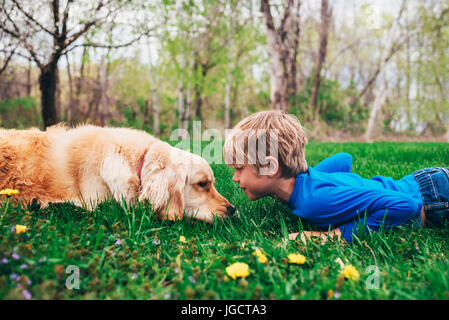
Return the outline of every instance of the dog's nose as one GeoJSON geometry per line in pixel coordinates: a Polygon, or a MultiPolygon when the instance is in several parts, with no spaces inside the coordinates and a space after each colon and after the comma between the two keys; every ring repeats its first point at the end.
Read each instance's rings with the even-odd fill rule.
{"type": "Polygon", "coordinates": [[[230,216],[234,215],[235,213],[235,208],[232,206],[228,206],[227,209],[227,215],[230,216]]]}

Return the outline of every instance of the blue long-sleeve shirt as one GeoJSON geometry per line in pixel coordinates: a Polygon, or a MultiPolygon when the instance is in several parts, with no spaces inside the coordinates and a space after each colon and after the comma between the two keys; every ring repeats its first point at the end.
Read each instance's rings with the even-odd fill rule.
{"type": "Polygon", "coordinates": [[[294,214],[308,220],[321,227],[339,227],[345,240],[352,242],[352,233],[356,234],[360,219],[361,224],[365,223],[367,228],[374,231],[378,231],[383,222],[385,228],[393,227],[410,223],[421,224],[422,197],[418,184],[412,175],[408,175],[399,180],[395,180],[390,177],[376,176],[369,179],[363,178],[357,174],[351,173],[352,161],[352,156],[346,153],[339,153],[326,159],[314,167],[309,167],[307,172],[298,174],[296,178],[293,191],[288,201],[288,205],[294,214]],[[366,222],[363,220],[366,213],[366,222]]]}

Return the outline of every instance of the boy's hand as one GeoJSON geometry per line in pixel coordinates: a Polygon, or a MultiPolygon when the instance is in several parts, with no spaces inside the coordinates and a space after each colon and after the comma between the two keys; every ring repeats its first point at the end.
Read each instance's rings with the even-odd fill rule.
{"type": "MultiPolygon", "coordinates": [[[[317,237],[321,239],[321,244],[323,244],[328,238],[329,237],[333,237],[337,236],[339,240],[341,236],[341,232],[339,228],[338,228],[329,232],[309,231],[303,231],[301,234],[301,241],[306,244],[307,240],[311,240],[311,237],[317,237]]],[[[289,236],[289,240],[295,240],[297,237],[299,233],[290,233],[289,236]]]]}
{"type": "Polygon", "coordinates": [[[289,236],[289,240],[295,240],[297,236],[299,233],[290,233],[289,236]]]}
{"type": "MultiPolygon", "coordinates": [[[[303,231],[301,234],[301,241],[304,243],[306,243],[307,240],[310,240],[310,235],[311,237],[312,233],[311,231],[303,231]]],[[[290,233],[288,238],[290,239],[288,240],[295,240],[299,234],[300,233],[290,233]]]]}

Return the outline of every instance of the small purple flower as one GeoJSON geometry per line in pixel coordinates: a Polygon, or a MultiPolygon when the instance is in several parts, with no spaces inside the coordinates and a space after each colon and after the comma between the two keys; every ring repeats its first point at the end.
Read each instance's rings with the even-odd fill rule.
{"type": "Polygon", "coordinates": [[[7,258],[3,258],[0,262],[3,264],[7,264],[9,262],[7,258]]]}
{"type": "Polygon", "coordinates": [[[174,269],[174,270],[177,275],[179,273],[179,269],[177,268],[174,269]]]}
{"type": "Polygon", "coordinates": [[[10,275],[10,279],[14,281],[16,281],[20,279],[20,276],[18,274],[14,273],[13,273],[11,274],[10,275]]]}
{"type": "Polygon", "coordinates": [[[138,277],[137,273],[133,273],[132,278],[133,279],[137,279],[138,277]]]}
{"type": "Polygon", "coordinates": [[[193,276],[189,276],[188,278],[191,283],[196,283],[196,281],[194,277],[193,276]]]}
{"type": "Polygon", "coordinates": [[[16,260],[20,259],[19,253],[18,255],[16,252],[13,252],[12,254],[12,258],[16,260]]]}
{"type": "Polygon", "coordinates": [[[44,262],[48,259],[45,257],[46,256],[42,257],[37,261],[40,263],[44,262]]]}
{"type": "Polygon", "coordinates": [[[20,264],[20,269],[26,269],[27,267],[27,265],[26,264],[22,264],[21,266],[20,264]]]}
{"type": "Polygon", "coordinates": [[[197,258],[195,258],[195,262],[199,262],[199,259],[197,258]]]}
{"type": "Polygon", "coordinates": [[[28,300],[32,298],[32,295],[31,294],[28,290],[24,289],[26,290],[22,290],[22,294],[24,298],[28,300]]]}
{"type": "Polygon", "coordinates": [[[209,246],[212,246],[212,242],[210,240],[209,242],[209,246]]]}
{"type": "Polygon", "coordinates": [[[10,232],[15,232],[15,225],[14,225],[12,226],[11,226],[10,230],[12,231],[10,232]]]}
{"type": "Polygon", "coordinates": [[[116,239],[115,245],[121,245],[122,243],[122,242],[119,238],[117,241],[116,239]]]}
{"type": "Polygon", "coordinates": [[[419,251],[421,249],[417,246],[414,248],[419,251]]]}
{"type": "Polygon", "coordinates": [[[160,244],[160,240],[157,239],[152,242],[154,245],[159,245],[160,244]]]}
{"type": "Polygon", "coordinates": [[[334,297],[337,299],[342,295],[337,291],[334,292],[334,297]]]}

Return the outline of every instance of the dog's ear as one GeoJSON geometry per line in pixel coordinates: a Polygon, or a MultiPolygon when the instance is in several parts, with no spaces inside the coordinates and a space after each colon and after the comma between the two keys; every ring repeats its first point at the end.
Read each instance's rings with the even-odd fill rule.
{"type": "Polygon", "coordinates": [[[158,143],[148,150],[144,158],[141,173],[141,189],[139,195],[139,202],[147,198],[152,205],[155,213],[159,214],[161,218],[172,220],[177,219],[182,219],[185,204],[184,193],[187,175],[181,168],[176,168],[170,163],[168,146],[158,143]]]}

